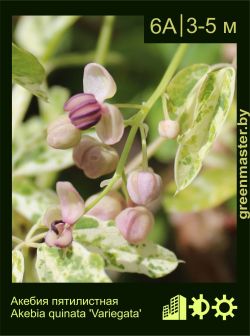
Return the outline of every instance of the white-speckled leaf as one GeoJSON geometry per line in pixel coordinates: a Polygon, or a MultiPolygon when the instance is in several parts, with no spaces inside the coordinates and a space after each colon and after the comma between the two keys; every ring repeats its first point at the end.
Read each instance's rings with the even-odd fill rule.
{"type": "Polygon", "coordinates": [[[229,66],[219,70],[210,72],[204,80],[197,96],[197,100],[193,114],[193,119],[191,127],[187,129],[178,139],[180,145],[177,152],[175,160],[175,179],[178,191],[182,190],[188,186],[198,174],[202,166],[202,162],[215,139],[221,130],[231,105],[234,93],[235,83],[235,69],[229,66]]]}
{"type": "Polygon", "coordinates": [[[210,70],[210,66],[205,64],[194,64],[183,69],[179,71],[171,81],[167,88],[168,99],[167,102],[168,111],[172,119],[178,120],[180,127],[180,136],[190,127],[192,123],[197,94],[202,84],[205,79],[207,74],[210,70]]]}
{"type": "Polygon", "coordinates": [[[19,283],[23,281],[24,267],[24,258],[22,253],[18,250],[13,250],[12,253],[12,282],[17,283],[19,283]]]}
{"type": "Polygon", "coordinates": [[[69,167],[73,165],[72,154],[72,150],[70,149],[64,150],[60,150],[51,148],[44,142],[39,145],[30,152],[26,152],[18,166],[14,172],[13,176],[34,176],[50,172],[54,172],[62,170],[69,167]]]}
{"type": "Polygon", "coordinates": [[[25,122],[18,128],[13,146],[13,176],[35,176],[50,172],[55,172],[69,167],[73,164],[72,153],[72,149],[64,150],[57,150],[49,147],[46,141],[46,131],[47,125],[40,117],[34,117],[25,122]]]}
{"type": "Polygon", "coordinates": [[[144,274],[152,278],[158,278],[166,275],[172,272],[177,267],[179,262],[174,253],[150,241],[144,243],[139,245],[134,245],[130,244],[122,237],[114,223],[115,222],[100,222],[93,218],[85,216],[76,224],[74,232],[74,239],[89,249],[100,253],[105,260],[107,269],[114,270],[121,272],[131,272],[144,274]]]}
{"type": "Polygon", "coordinates": [[[28,220],[32,222],[32,223],[36,223],[38,219],[42,216],[45,210],[52,204],[57,204],[58,200],[55,192],[51,190],[46,189],[40,190],[36,187],[28,180],[23,179],[20,181],[14,181],[13,185],[12,200],[12,205],[14,209],[28,220]]]}
{"type": "Polygon", "coordinates": [[[40,282],[57,282],[64,283],[83,282],[87,283],[94,282],[98,283],[103,282],[111,282],[104,270],[104,259],[98,254],[90,252],[77,242],[73,242],[71,247],[64,249],[53,247],[49,247],[45,244],[42,244],[37,250],[36,269],[40,282]]]}

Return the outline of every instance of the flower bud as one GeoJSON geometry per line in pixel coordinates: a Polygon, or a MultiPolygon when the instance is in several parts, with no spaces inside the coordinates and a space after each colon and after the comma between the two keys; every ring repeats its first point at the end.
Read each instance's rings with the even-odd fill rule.
{"type": "Polygon", "coordinates": [[[64,105],[64,110],[68,112],[71,123],[77,128],[83,130],[87,129],[93,126],[100,120],[102,111],[102,105],[98,102],[93,94],[80,93],[75,95],[68,100],[64,105]]]}
{"type": "Polygon", "coordinates": [[[163,120],[159,122],[158,129],[160,136],[170,139],[175,139],[179,133],[180,131],[180,127],[178,121],[170,120],[163,120]]]}
{"type": "Polygon", "coordinates": [[[127,208],[120,213],[116,218],[116,224],[120,232],[125,239],[130,243],[137,244],[143,242],[146,238],[150,231],[154,223],[154,219],[152,214],[149,210],[141,206],[131,208],[127,208]]]}
{"type": "Polygon", "coordinates": [[[110,173],[114,171],[117,165],[119,158],[118,154],[115,149],[107,145],[105,145],[93,138],[89,136],[84,136],[81,140],[79,144],[74,148],[73,153],[73,157],[74,161],[79,168],[82,169],[87,177],[94,179],[99,177],[110,173]]]}
{"type": "Polygon", "coordinates": [[[124,123],[122,115],[118,108],[113,105],[107,104],[105,104],[103,109],[102,116],[100,120],[96,126],[96,130],[97,134],[99,137],[105,144],[112,145],[120,141],[123,135],[124,131],[124,123]]]}
{"type": "Polygon", "coordinates": [[[65,149],[73,147],[79,143],[81,136],[81,134],[79,130],[72,125],[68,117],[66,116],[62,116],[56,120],[51,124],[49,126],[47,130],[47,143],[52,147],[58,149],[65,149]]]}
{"type": "MultiPolygon", "coordinates": [[[[122,210],[125,206],[125,203],[123,198],[120,193],[116,192],[117,191],[113,191],[106,195],[92,208],[85,214],[93,216],[101,220],[105,221],[110,220],[114,220],[116,217],[122,210]]],[[[86,204],[87,207],[100,194],[96,194],[87,199],[86,204]]]]}
{"type": "Polygon", "coordinates": [[[147,205],[155,200],[159,197],[161,191],[162,185],[162,180],[160,176],[152,171],[148,170],[149,171],[135,171],[131,173],[128,177],[127,184],[127,189],[130,197],[132,201],[136,204],[143,205],[147,205]]]}

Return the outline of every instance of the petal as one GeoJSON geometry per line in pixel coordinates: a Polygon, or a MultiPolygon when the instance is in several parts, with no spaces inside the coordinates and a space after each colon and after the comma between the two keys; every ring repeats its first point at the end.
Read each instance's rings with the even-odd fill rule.
{"type": "Polygon", "coordinates": [[[96,126],[96,132],[99,137],[105,144],[112,145],[120,141],[123,135],[124,131],[124,123],[122,115],[120,111],[116,106],[109,104],[104,104],[104,108],[101,119],[96,126]]]}
{"type": "Polygon", "coordinates": [[[65,115],[60,117],[51,124],[49,126],[47,132],[47,141],[48,145],[54,148],[59,149],[65,149],[73,147],[79,143],[81,138],[81,133],[71,122],[67,115],[65,115]]]}
{"type": "Polygon", "coordinates": [[[73,96],[67,101],[65,102],[64,106],[64,110],[68,112],[77,107],[87,103],[95,101],[95,97],[91,94],[80,93],[73,96]]]}
{"type": "Polygon", "coordinates": [[[57,193],[60,200],[62,216],[63,221],[66,223],[70,224],[74,224],[82,215],[84,211],[84,202],[80,195],[70,182],[57,182],[56,187],[57,193]]]}
{"type": "Polygon", "coordinates": [[[43,217],[42,222],[45,225],[50,228],[52,222],[57,221],[55,220],[59,220],[63,217],[62,216],[61,210],[59,206],[55,206],[47,209],[43,217]]]}
{"type": "Polygon", "coordinates": [[[55,246],[62,248],[66,247],[72,243],[73,238],[72,234],[72,230],[70,228],[66,228],[55,242],[55,246]]]}
{"type": "Polygon", "coordinates": [[[55,246],[55,243],[58,237],[58,236],[53,230],[49,230],[46,235],[45,238],[45,243],[50,247],[55,246]]]}
{"type": "Polygon", "coordinates": [[[95,63],[89,63],[89,64],[85,66],[84,70],[83,81],[83,85],[84,93],[91,94],[93,94],[95,97],[99,102],[103,102],[105,99],[110,98],[114,96],[116,92],[116,85],[113,78],[105,68],[99,64],[95,63]]]}

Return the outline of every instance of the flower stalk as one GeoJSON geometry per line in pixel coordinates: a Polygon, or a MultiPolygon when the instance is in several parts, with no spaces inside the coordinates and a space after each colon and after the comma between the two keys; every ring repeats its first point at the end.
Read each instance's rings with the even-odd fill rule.
{"type": "Polygon", "coordinates": [[[128,156],[138,129],[143,122],[149,112],[158,99],[164,94],[166,87],[173,76],[179,65],[187,49],[188,44],[180,44],[170,64],[166,70],[159,84],[155,90],[147,101],[138,112],[134,118],[134,122],[132,126],[126,142],[115,173],[113,177],[109,183],[106,187],[94,201],[88,206],[87,210],[90,210],[93,206],[97,204],[99,200],[109,192],[113,187],[116,182],[122,177],[122,173],[124,169],[128,156]]]}

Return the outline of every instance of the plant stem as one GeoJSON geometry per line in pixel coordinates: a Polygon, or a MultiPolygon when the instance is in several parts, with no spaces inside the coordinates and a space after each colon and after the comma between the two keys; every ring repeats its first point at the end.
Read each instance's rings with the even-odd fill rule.
{"type": "Polygon", "coordinates": [[[115,173],[109,184],[106,187],[100,194],[85,210],[88,211],[95,205],[99,202],[99,200],[109,192],[114,185],[116,188],[118,181],[121,177],[132,145],[136,134],[139,127],[143,122],[150,110],[158,99],[165,91],[167,85],[171,79],[179,65],[183,57],[188,46],[188,44],[181,44],[178,48],[171,62],[165,72],[160,82],[148,100],[137,113],[134,119],[134,123],[127,138],[126,142],[115,173]]]}
{"type": "Polygon", "coordinates": [[[85,214],[92,208],[112,189],[113,185],[117,182],[120,177],[120,176],[117,175],[115,173],[113,177],[110,181],[106,188],[88,205],[85,209],[85,214]]]}
{"type": "Polygon", "coordinates": [[[28,241],[30,240],[32,236],[39,227],[41,227],[40,220],[39,223],[37,223],[31,227],[31,228],[27,234],[25,240],[28,241]]]}
{"type": "Polygon", "coordinates": [[[140,109],[144,106],[143,105],[137,104],[113,104],[117,107],[119,108],[123,108],[138,109],[138,110],[140,109]]]}
{"type": "Polygon", "coordinates": [[[12,238],[12,240],[13,242],[18,244],[23,242],[24,241],[19,238],[13,235],[12,238]]]}
{"type": "Polygon", "coordinates": [[[95,62],[102,64],[104,64],[106,60],[106,56],[109,48],[111,38],[115,17],[113,16],[105,16],[101,31],[99,37],[97,44],[97,46],[95,58],[95,62]]]}
{"type": "Polygon", "coordinates": [[[180,44],[180,45],[177,50],[163,77],[159,84],[145,105],[147,106],[147,111],[144,112],[144,118],[145,118],[148,112],[152,107],[158,99],[165,91],[167,85],[173,76],[181,61],[185,53],[188,46],[188,44],[180,44]]]}
{"type": "MultiPolygon", "coordinates": [[[[155,152],[162,144],[168,140],[168,139],[161,137],[159,137],[153,141],[147,148],[147,157],[148,159],[152,157],[155,152]]],[[[127,165],[125,169],[125,173],[128,174],[138,167],[141,164],[142,160],[142,155],[141,151],[138,155],[133,158],[131,162],[127,165]]],[[[120,178],[113,187],[112,189],[118,189],[122,184],[122,179],[120,178]]]]}
{"type": "MultiPolygon", "coordinates": [[[[163,143],[167,141],[167,139],[162,137],[159,137],[153,141],[147,148],[147,157],[148,159],[152,157],[152,156],[155,152],[163,143]]],[[[142,153],[139,153],[138,155],[134,157],[132,161],[128,164],[125,170],[126,174],[130,173],[132,171],[137,168],[140,164],[142,160],[142,153]]]]}
{"type": "Polygon", "coordinates": [[[167,100],[165,99],[167,99],[166,94],[164,94],[161,96],[162,100],[162,105],[163,113],[165,120],[169,120],[170,118],[168,112],[167,104],[167,100]]]}
{"type": "Polygon", "coordinates": [[[123,169],[122,176],[122,191],[125,197],[126,201],[127,205],[128,204],[129,198],[130,198],[128,193],[127,186],[127,180],[126,175],[124,170],[123,169]]]}
{"type": "MultiPolygon", "coordinates": [[[[122,173],[122,172],[127,160],[128,154],[129,156],[130,149],[132,145],[136,134],[138,129],[138,126],[136,122],[131,128],[130,132],[128,136],[121,156],[119,162],[117,166],[116,173],[120,178],[122,173]]],[[[138,119],[137,117],[135,120],[138,119]]]]}
{"type": "Polygon", "coordinates": [[[15,250],[17,250],[30,245],[30,243],[32,243],[36,241],[40,240],[44,238],[46,234],[46,232],[42,233],[41,233],[33,237],[28,241],[24,241],[17,245],[14,249],[15,250]]]}
{"type": "Polygon", "coordinates": [[[156,89],[148,100],[143,106],[135,118],[134,123],[128,136],[124,149],[117,167],[116,174],[120,176],[124,167],[131,147],[135,136],[139,126],[143,121],[152,107],[158,99],[164,92],[168,83],[171,79],[180,63],[189,44],[181,44],[178,48],[170,64],[156,89]]]}
{"type": "Polygon", "coordinates": [[[142,164],[143,170],[147,170],[148,166],[147,148],[146,137],[144,126],[144,124],[140,125],[141,142],[142,146],[142,164]]]}

